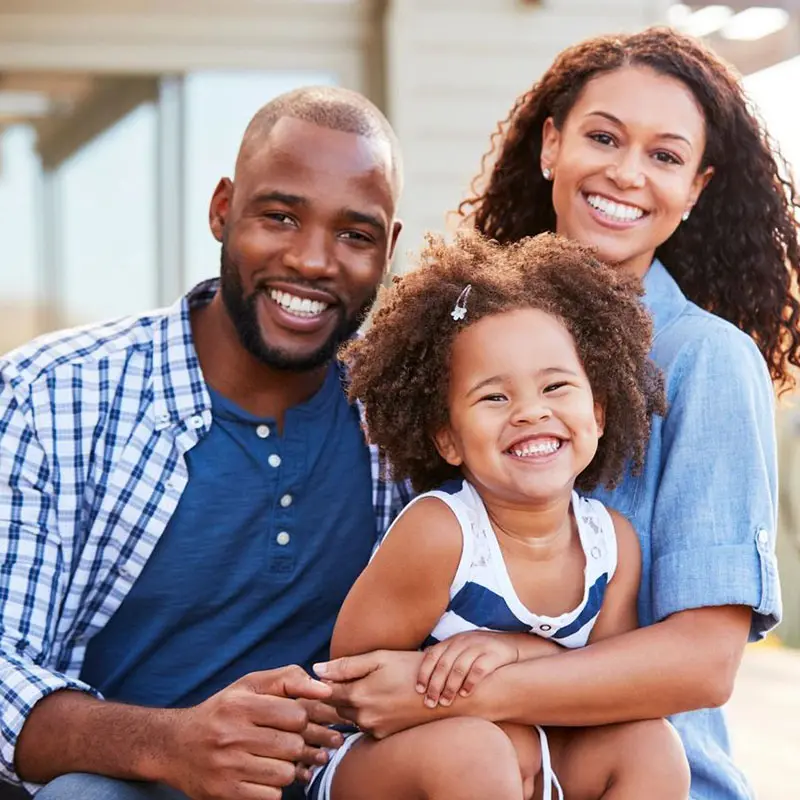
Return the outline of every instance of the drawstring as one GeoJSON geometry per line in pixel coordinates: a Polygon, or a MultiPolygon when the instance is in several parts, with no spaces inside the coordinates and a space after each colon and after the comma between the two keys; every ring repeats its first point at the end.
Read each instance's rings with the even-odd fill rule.
{"type": "Polygon", "coordinates": [[[552,787],[555,786],[559,800],[564,800],[563,791],[555,774],[552,769],[549,747],[546,733],[542,727],[536,726],[540,739],[541,748],[542,770],[543,795],[542,800],[552,800],[552,787]]]}

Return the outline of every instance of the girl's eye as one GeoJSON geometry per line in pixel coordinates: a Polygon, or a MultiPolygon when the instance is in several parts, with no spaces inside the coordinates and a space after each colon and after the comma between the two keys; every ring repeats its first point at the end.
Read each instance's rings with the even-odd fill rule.
{"type": "Polygon", "coordinates": [[[613,137],[609,134],[604,132],[597,132],[589,134],[589,138],[598,143],[605,145],[614,145],[615,141],[613,137]]]}
{"type": "Polygon", "coordinates": [[[682,160],[672,153],[665,151],[659,151],[655,153],[655,158],[659,161],[666,164],[671,164],[680,165],[683,163],[682,160]]]}
{"type": "Polygon", "coordinates": [[[498,393],[486,395],[481,398],[481,401],[496,402],[502,402],[506,400],[506,396],[502,394],[498,393]]]}
{"type": "Polygon", "coordinates": [[[568,386],[568,383],[564,381],[558,382],[550,384],[546,386],[544,391],[547,393],[551,393],[567,386],[568,386]]]}

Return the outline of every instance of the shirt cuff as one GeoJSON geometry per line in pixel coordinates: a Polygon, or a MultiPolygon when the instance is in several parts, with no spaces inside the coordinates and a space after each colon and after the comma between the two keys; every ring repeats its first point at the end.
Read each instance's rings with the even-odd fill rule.
{"type": "Polygon", "coordinates": [[[773,538],[765,528],[753,530],[751,541],[740,544],[718,545],[666,553],[655,560],[653,567],[653,598],[655,620],[660,621],[677,612],[696,608],[729,605],[748,605],[754,610],[749,641],[760,640],[779,623],[782,613],[778,571],[773,538]]]}
{"type": "Polygon", "coordinates": [[[45,697],[57,691],[65,689],[85,692],[101,699],[100,694],[90,686],[79,680],[71,678],[59,673],[51,672],[28,662],[23,666],[12,663],[7,656],[0,663],[0,708],[2,712],[0,723],[0,781],[24,786],[31,793],[41,787],[37,784],[22,782],[14,771],[16,746],[19,735],[28,717],[36,704],[45,697]]]}

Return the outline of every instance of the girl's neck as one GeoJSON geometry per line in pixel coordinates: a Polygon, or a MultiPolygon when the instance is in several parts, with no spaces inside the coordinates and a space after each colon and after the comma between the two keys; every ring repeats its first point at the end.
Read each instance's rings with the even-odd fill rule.
{"type": "Polygon", "coordinates": [[[533,560],[547,560],[561,553],[569,546],[575,526],[571,508],[572,493],[570,489],[562,495],[537,503],[518,504],[497,498],[488,497],[480,493],[486,509],[488,517],[502,547],[513,552],[518,556],[533,560]]]}

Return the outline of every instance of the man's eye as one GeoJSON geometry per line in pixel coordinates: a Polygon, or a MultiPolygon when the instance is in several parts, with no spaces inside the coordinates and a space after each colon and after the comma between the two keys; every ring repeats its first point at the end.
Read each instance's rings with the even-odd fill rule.
{"type": "Polygon", "coordinates": [[[359,231],[346,231],[340,234],[340,238],[361,243],[372,243],[373,239],[369,236],[359,231]]]}
{"type": "Polygon", "coordinates": [[[264,217],[281,224],[285,224],[294,225],[295,222],[293,218],[287,214],[279,212],[265,212],[264,217]]]}

